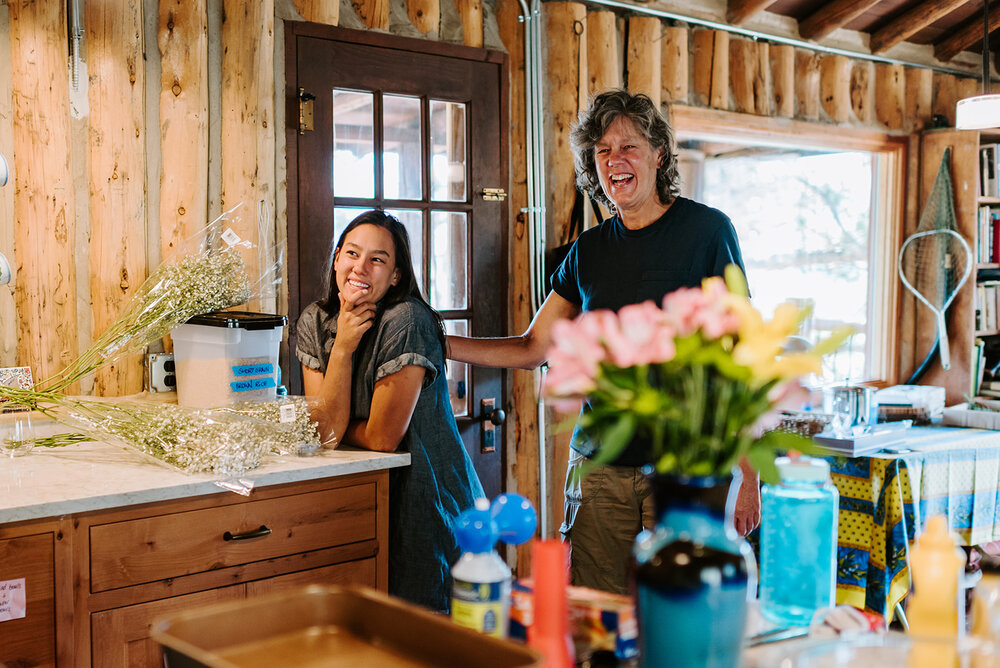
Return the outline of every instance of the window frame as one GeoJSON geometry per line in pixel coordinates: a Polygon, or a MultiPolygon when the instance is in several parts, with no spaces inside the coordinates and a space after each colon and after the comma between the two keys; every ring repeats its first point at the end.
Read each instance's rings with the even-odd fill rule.
{"type": "Polygon", "coordinates": [[[898,252],[904,224],[906,197],[906,163],[909,145],[908,135],[744,114],[678,105],[670,107],[670,120],[676,139],[721,140],[740,143],[848,151],[863,151],[873,154],[872,204],[873,220],[869,281],[881,286],[880,290],[872,290],[870,336],[866,347],[873,356],[872,377],[851,380],[879,386],[893,385],[898,372],[900,295],[899,282],[896,278],[898,252]]]}

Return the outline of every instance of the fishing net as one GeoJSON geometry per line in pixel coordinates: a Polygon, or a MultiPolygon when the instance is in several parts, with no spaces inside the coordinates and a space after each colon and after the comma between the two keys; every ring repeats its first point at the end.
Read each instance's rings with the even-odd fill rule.
{"type": "Polygon", "coordinates": [[[950,369],[950,351],[948,342],[945,313],[972,271],[973,261],[970,246],[957,231],[949,163],[950,149],[945,148],[937,175],[915,233],[904,241],[899,254],[899,273],[901,281],[934,316],[941,364],[944,369],[950,369]]]}

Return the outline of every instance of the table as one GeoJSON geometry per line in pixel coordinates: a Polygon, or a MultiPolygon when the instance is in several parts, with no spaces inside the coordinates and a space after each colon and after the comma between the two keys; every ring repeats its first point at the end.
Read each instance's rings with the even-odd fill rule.
{"type": "Polygon", "coordinates": [[[928,518],[940,514],[946,515],[951,528],[967,547],[1000,540],[1000,431],[952,427],[911,427],[903,444],[909,451],[897,453],[880,452],[860,457],[829,456],[832,479],[840,494],[838,541],[837,603],[873,610],[889,619],[894,606],[908,594],[910,583],[907,561],[910,544],[922,530],[928,518]]]}

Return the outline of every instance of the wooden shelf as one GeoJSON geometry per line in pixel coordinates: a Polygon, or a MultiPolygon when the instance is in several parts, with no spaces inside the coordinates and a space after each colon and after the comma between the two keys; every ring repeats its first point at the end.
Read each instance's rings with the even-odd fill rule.
{"type": "Polygon", "coordinates": [[[977,330],[973,333],[975,337],[986,337],[1000,335],[1000,330],[977,330]]]}
{"type": "Polygon", "coordinates": [[[983,269],[1000,269],[1000,263],[976,263],[976,270],[983,269]]]}
{"type": "Polygon", "coordinates": [[[1000,204],[1000,197],[983,197],[981,196],[977,198],[978,203],[982,205],[995,205],[1000,204]]]}

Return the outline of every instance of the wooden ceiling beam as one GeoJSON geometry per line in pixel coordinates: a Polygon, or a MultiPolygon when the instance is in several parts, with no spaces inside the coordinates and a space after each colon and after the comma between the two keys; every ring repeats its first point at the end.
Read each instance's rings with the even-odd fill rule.
{"type": "Polygon", "coordinates": [[[967,0],[926,0],[900,16],[871,35],[870,48],[873,53],[880,53],[885,51],[961,6],[966,4],[967,0]]]}
{"type": "Polygon", "coordinates": [[[818,40],[824,38],[836,29],[845,25],[879,2],[879,0],[835,0],[825,4],[814,13],[799,22],[799,33],[803,39],[818,40]]]}
{"type": "MultiPolygon", "coordinates": [[[[983,25],[981,12],[977,12],[976,16],[962,25],[949,36],[934,45],[935,57],[944,62],[949,61],[961,52],[978,43],[982,43],[983,33],[983,25]]],[[[1000,27],[1000,2],[991,8],[988,17],[988,23],[990,34],[1000,27]]]]}
{"type": "Polygon", "coordinates": [[[733,25],[740,25],[756,14],[766,9],[777,0],[728,0],[727,21],[733,25]]]}

